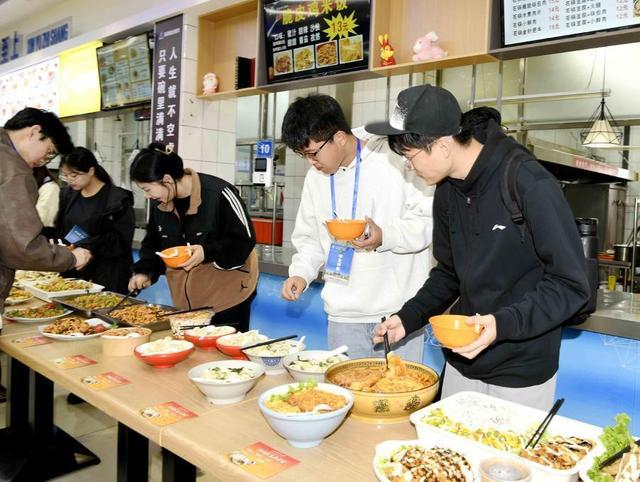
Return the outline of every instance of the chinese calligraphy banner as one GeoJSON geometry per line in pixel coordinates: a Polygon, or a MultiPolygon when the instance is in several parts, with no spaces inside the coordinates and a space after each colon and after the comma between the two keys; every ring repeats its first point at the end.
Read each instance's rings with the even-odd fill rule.
{"type": "Polygon", "coordinates": [[[557,38],[640,25],[640,0],[503,0],[503,42],[504,46],[557,38]]]}
{"type": "Polygon", "coordinates": [[[268,83],[275,83],[298,79],[366,69],[368,65],[370,22],[371,5],[369,0],[264,0],[264,23],[266,46],[266,62],[268,83]]]}
{"type": "Polygon", "coordinates": [[[170,147],[174,151],[178,151],[178,136],[180,97],[182,39],[183,35],[183,15],[179,15],[155,24],[155,42],[153,72],[153,94],[152,99],[151,136],[152,142],[160,142],[170,147]]]}

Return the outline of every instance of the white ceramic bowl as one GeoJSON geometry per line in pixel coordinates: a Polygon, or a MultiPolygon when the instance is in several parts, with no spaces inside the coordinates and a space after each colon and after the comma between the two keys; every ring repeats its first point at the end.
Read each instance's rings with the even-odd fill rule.
{"type": "MultiPolygon", "coordinates": [[[[320,369],[309,369],[303,370],[299,368],[294,368],[289,365],[299,359],[297,358],[308,359],[313,359],[327,354],[330,350],[308,350],[288,355],[283,358],[283,365],[293,378],[295,381],[302,382],[313,379],[320,383],[324,381],[324,375],[328,367],[320,369]]],[[[331,357],[340,361],[345,361],[350,359],[349,357],[343,354],[342,354],[331,357]]]]}
{"type": "Polygon", "coordinates": [[[268,423],[274,431],[287,440],[290,445],[299,448],[310,448],[318,445],[340,425],[352,407],[354,399],[352,393],[348,390],[333,384],[318,383],[317,389],[335,394],[344,396],[348,402],[345,406],[337,410],[325,413],[315,414],[286,414],[273,411],[265,406],[265,401],[275,394],[284,394],[292,387],[297,387],[298,383],[282,385],[265,391],[259,398],[258,403],[260,408],[268,423]]]}
{"type": "MultiPolygon", "coordinates": [[[[266,375],[278,375],[286,372],[283,362],[284,357],[290,354],[294,354],[304,350],[305,346],[304,343],[297,346],[294,345],[289,352],[289,353],[278,356],[270,355],[258,355],[254,353],[257,350],[263,349],[265,347],[259,347],[245,351],[244,354],[252,361],[260,364],[264,366],[266,375]]],[[[284,340],[288,342],[298,343],[294,340],[284,340]]]]}
{"type": "Polygon", "coordinates": [[[189,378],[200,390],[211,404],[215,404],[222,405],[235,403],[243,400],[248,392],[254,387],[258,380],[264,373],[264,367],[256,363],[243,360],[221,360],[202,364],[192,368],[188,373],[189,378]],[[204,373],[211,367],[232,368],[241,368],[245,367],[252,368],[258,373],[252,379],[236,381],[212,380],[203,378],[204,373]]]}

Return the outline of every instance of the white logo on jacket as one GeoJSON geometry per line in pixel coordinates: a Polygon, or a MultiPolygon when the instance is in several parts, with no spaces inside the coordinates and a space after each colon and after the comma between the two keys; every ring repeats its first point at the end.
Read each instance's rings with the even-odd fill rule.
{"type": "Polygon", "coordinates": [[[506,229],[506,226],[497,224],[495,224],[492,229],[492,231],[498,230],[502,230],[506,229]]]}

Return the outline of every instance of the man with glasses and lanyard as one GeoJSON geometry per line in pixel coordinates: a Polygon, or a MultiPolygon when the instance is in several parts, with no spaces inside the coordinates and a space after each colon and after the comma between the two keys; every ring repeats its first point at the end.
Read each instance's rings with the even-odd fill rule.
{"type": "MultiPolygon", "coordinates": [[[[312,166],[307,173],[291,241],[296,251],[289,268],[289,277],[282,287],[282,296],[289,301],[296,301],[324,266],[324,284],[322,295],[328,319],[328,342],[331,349],[344,344],[349,347],[348,354],[353,358],[385,356],[381,346],[374,349],[371,339],[375,325],[384,317],[396,312],[404,302],[416,293],[429,270],[431,262],[432,198],[406,167],[402,158],[390,151],[383,137],[368,136],[361,128],[352,131],[337,101],[327,95],[312,95],[296,100],[289,108],[284,118],[282,129],[282,141],[312,166]],[[335,242],[328,232],[324,222],[335,219],[366,219],[367,227],[363,236],[348,243],[335,242]]],[[[421,330],[392,347],[402,358],[422,363],[424,336],[421,330]]]]}
{"type": "MultiPolygon", "coordinates": [[[[70,152],[73,146],[70,136],[61,121],[53,113],[33,108],[24,108],[5,123],[4,128],[0,128],[0,207],[0,218],[3,224],[0,230],[0,331],[2,327],[1,313],[13,282],[16,269],[63,272],[73,268],[82,269],[89,261],[92,255],[86,250],[78,247],[71,252],[67,247],[48,244],[48,240],[40,234],[43,227],[36,210],[37,194],[37,185],[31,169],[50,163],[57,155],[70,152]]],[[[0,394],[0,399],[4,398],[3,390],[0,394]]]]}

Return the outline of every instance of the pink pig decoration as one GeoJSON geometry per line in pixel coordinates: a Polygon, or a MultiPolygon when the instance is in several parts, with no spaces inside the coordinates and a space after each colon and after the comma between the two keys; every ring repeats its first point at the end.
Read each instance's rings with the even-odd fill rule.
{"type": "Polygon", "coordinates": [[[420,61],[443,58],[448,55],[438,44],[439,38],[437,34],[433,31],[426,34],[425,36],[418,38],[414,44],[413,49],[414,54],[412,57],[412,61],[420,61]]]}

